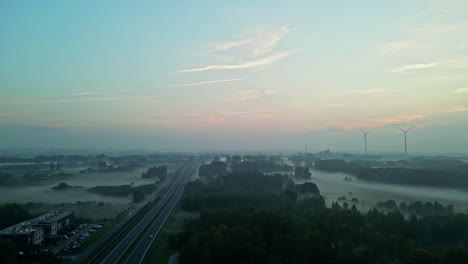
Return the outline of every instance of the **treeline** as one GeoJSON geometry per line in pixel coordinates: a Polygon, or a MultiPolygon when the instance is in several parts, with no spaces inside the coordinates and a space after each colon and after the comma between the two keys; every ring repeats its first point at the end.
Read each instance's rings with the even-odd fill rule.
{"type": "Polygon", "coordinates": [[[73,186],[68,184],[64,182],[62,182],[57,185],[52,187],[51,189],[57,191],[61,191],[74,190],[81,189],[84,187],[80,186],[73,186]]]}
{"type": "Polygon", "coordinates": [[[371,168],[352,162],[347,162],[343,160],[317,160],[315,163],[315,169],[330,172],[341,172],[355,175],[357,178],[370,181],[394,184],[417,185],[462,188],[468,188],[468,172],[462,173],[457,171],[418,169],[398,168],[371,168]]]}
{"type": "Polygon", "coordinates": [[[257,171],[244,171],[239,173],[219,176],[204,184],[200,181],[189,182],[186,186],[182,200],[182,206],[185,210],[194,211],[198,211],[204,208],[220,208],[227,207],[250,206],[266,208],[282,203],[283,196],[282,191],[288,183],[288,177],[283,175],[275,174],[277,175],[267,176],[257,171]]]}
{"type": "Polygon", "coordinates": [[[442,215],[452,214],[454,211],[454,205],[449,205],[445,206],[441,204],[436,201],[433,203],[429,202],[423,203],[421,201],[417,201],[409,204],[402,202],[398,205],[394,200],[389,200],[377,203],[377,209],[383,210],[389,212],[400,212],[404,214],[415,215],[419,216],[442,215]]]}
{"type": "Polygon", "coordinates": [[[364,166],[353,162],[347,162],[344,160],[334,159],[331,159],[327,160],[317,160],[315,163],[315,169],[328,172],[341,172],[356,175],[360,173],[361,171],[366,169],[367,167],[364,166]]]}
{"type": "Polygon", "coordinates": [[[314,162],[318,159],[314,154],[313,154],[307,153],[309,154],[298,155],[289,157],[289,160],[293,162],[296,167],[301,166],[309,167],[309,168],[313,167],[314,162]]]}
{"type": "Polygon", "coordinates": [[[16,204],[14,203],[12,204],[8,204],[0,205],[0,230],[1,230],[10,226],[29,219],[33,218],[33,216],[28,211],[26,206],[20,204],[16,204]]]}
{"type": "Polygon", "coordinates": [[[131,155],[111,156],[106,154],[86,155],[40,155],[33,157],[12,157],[6,156],[0,157],[0,163],[35,163],[58,162],[94,162],[94,163],[107,160],[116,163],[131,163],[152,162],[156,163],[167,162],[182,162],[190,159],[191,157],[188,155],[166,153],[168,154],[159,154],[137,155],[131,155]]]}
{"type": "Polygon", "coordinates": [[[235,155],[231,157],[227,157],[226,162],[231,164],[231,171],[234,172],[246,171],[253,170],[257,170],[264,173],[279,172],[292,172],[293,167],[289,165],[284,162],[281,156],[277,156],[273,155],[272,156],[258,155],[246,155],[242,156],[238,155],[235,155]]]}
{"type": "Polygon", "coordinates": [[[331,209],[326,207],[323,197],[315,196],[299,199],[297,193],[300,188],[315,189],[311,186],[297,187],[282,175],[267,176],[257,172],[244,172],[219,177],[216,181],[205,184],[198,182],[190,183],[187,187],[182,200],[184,209],[201,211],[199,218],[185,221],[183,231],[170,235],[168,241],[172,249],[180,251],[179,263],[324,263],[337,264],[346,263],[381,264],[385,263],[432,264],[440,263],[447,264],[468,263],[468,250],[456,247],[468,237],[468,216],[464,214],[428,214],[423,217],[406,217],[398,211],[384,212],[375,209],[365,213],[358,212],[355,206],[348,208],[335,203],[331,209]]]}
{"type": "Polygon", "coordinates": [[[163,165],[165,166],[153,167],[149,168],[147,171],[142,173],[142,178],[156,178],[160,181],[164,181],[166,179],[167,173],[167,166],[163,165]]]}
{"type": "Polygon", "coordinates": [[[225,162],[219,161],[213,161],[209,164],[206,164],[200,165],[199,170],[199,176],[204,177],[211,177],[219,175],[225,175],[227,172],[227,166],[225,162]]]}
{"type": "Polygon", "coordinates": [[[8,173],[0,172],[0,183],[5,183],[9,182],[12,178],[12,174],[10,173],[8,173]]]}
{"type": "Polygon", "coordinates": [[[298,179],[311,179],[311,175],[312,175],[310,171],[309,172],[309,168],[305,167],[298,166],[297,168],[296,166],[294,173],[294,177],[298,179]]]}
{"type": "Polygon", "coordinates": [[[433,157],[429,158],[425,157],[414,157],[409,161],[407,166],[413,168],[421,168],[433,170],[444,170],[448,171],[467,172],[468,170],[468,163],[460,160],[451,158],[443,157],[433,157]]]}
{"type": "Polygon", "coordinates": [[[236,172],[253,170],[257,170],[261,172],[267,173],[274,172],[292,172],[293,168],[292,166],[285,164],[272,163],[271,161],[264,161],[260,160],[262,161],[245,161],[238,163],[233,163],[231,166],[232,172],[236,172]]]}
{"type": "Polygon", "coordinates": [[[86,161],[90,159],[91,158],[90,156],[80,155],[38,155],[40,156],[24,158],[22,157],[0,157],[0,163],[41,163],[53,161],[76,161],[74,162],[82,161],[86,161]]]}
{"type": "Polygon", "coordinates": [[[320,193],[319,189],[317,185],[311,182],[305,182],[307,183],[299,184],[295,184],[293,188],[294,188],[294,191],[301,195],[306,194],[320,195],[320,193]]]}
{"type": "Polygon", "coordinates": [[[148,184],[144,185],[134,186],[130,185],[108,186],[97,186],[86,190],[89,192],[95,193],[106,196],[115,196],[119,197],[132,195],[132,198],[135,203],[139,202],[144,199],[145,196],[149,194],[155,190],[156,186],[155,184],[148,184]]]}
{"type": "Polygon", "coordinates": [[[182,202],[182,208],[191,211],[198,211],[209,208],[225,208],[248,207],[261,208],[286,207],[290,205],[291,201],[295,201],[299,195],[320,195],[318,188],[314,183],[306,183],[298,185],[294,184],[286,175],[274,174],[276,175],[265,175],[257,171],[244,171],[220,176],[205,184],[200,181],[191,182],[186,185],[182,202]]]}
{"type": "Polygon", "coordinates": [[[380,169],[365,169],[355,176],[364,180],[395,184],[418,185],[461,188],[468,188],[468,173],[463,174],[455,171],[444,171],[417,169],[391,168],[384,168],[380,169]]]}
{"type": "Polygon", "coordinates": [[[183,232],[171,235],[168,240],[172,248],[181,250],[179,263],[328,263],[332,264],[349,263],[371,264],[375,263],[442,264],[457,264],[468,263],[468,250],[456,246],[467,234],[467,215],[454,215],[430,217],[420,219],[414,218],[407,220],[399,213],[384,214],[374,210],[364,215],[355,210],[335,209],[326,209],[321,203],[306,204],[299,202],[296,210],[277,209],[271,210],[257,210],[245,208],[209,210],[203,211],[199,218],[185,223],[183,232]]]}

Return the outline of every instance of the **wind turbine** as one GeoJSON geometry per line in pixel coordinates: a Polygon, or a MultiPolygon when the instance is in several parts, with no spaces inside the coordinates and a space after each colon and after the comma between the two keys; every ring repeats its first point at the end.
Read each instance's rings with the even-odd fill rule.
{"type": "Polygon", "coordinates": [[[367,132],[361,128],[361,132],[362,131],[364,135],[365,147],[365,153],[367,156],[368,151],[367,144],[367,135],[373,133],[371,132],[367,132]]]}
{"type": "Polygon", "coordinates": [[[406,130],[399,128],[399,130],[401,130],[404,134],[405,155],[407,155],[407,132],[408,132],[414,128],[415,127],[412,127],[406,130]]]}

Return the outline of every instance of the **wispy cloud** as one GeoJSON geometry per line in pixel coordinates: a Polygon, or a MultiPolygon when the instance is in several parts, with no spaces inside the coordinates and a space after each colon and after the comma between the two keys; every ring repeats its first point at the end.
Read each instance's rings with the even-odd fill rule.
{"type": "Polygon", "coordinates": [[[327,105],[327,106],[332,107],[338,107],[336,108],[340,107],[344,107],[346,105],[342,103],[330,103],[328,104],[327,105]]]}
{"type": "Polygon", "coordinates": [[[246,37],[237,40],[231,41],[222,42],[214,43],[209,44],[212,50],[208,53],[214,53],[231,50],[236,48],[243,47],[247,47],[251,50],[250,52],[255,56],[260,56],[265,54],[269,52],[278,44],[280,40],[284,38],[290,31],[289,27],[286,25],[275,30],[271,30],[259,29],[249,32],[246,37]]]}
{"type": "Polygon", "coordinates": [[[194,86],[210,84],[227,82],[242,81],[245,79],[239,78],[235,79],[228,79],[209,81],[199,82],[184,84],[174,85],[162,86],[162,88],[182,87],[194,86]]]}
{"type": "MultiPolygon", "coordinates": [[[[75,96],[85,96],[90,95],[103,94],[108,93],[113,91],[108,91],[106,92],[89,92],[75,93],[70,95],[75,96]]],[[[115,92],[114,90],[113,92],[115,92]]]]}
{"type": "Polygon", "coordinates": [[[269,65],[282,60],[299,51],[298,49],[292,51],[277,53],[269,56],[238,64],[226,65],[210,65],[205,67],[188,69],[184,70],[180,70],[172,73],[172,74],[176,73],[199,72],[207,71],[212,70],[221,70],[242,69],[255,68],[269,65]]]}
{"type": "MultiPolygon", "coordinates": [[[[210,84],[228,82],[243,81],[246,79],[240,78],[236,78],[232,79],[226,79],[218,80],[206,81],[198,82],[183,84],[172,85],[160,86],[160,88],[166,88],[185,87],[194,86],[205,85],[210,84]]],[[[74,96],[84,96],[102,94],[122,93],[125,92],[143,91],[146,90],[155,90],[155,88],[143,88],[139,89],[135,89],[129,90],[130,89],[122,90],[98,91],[95,91],[76,93],[70,95],[74,96]]]]}
{"type": "Polygon", "coordinates": [[[384,43],[378,48],[378,52],[380,53],[387,54],[394,54],[399,52],[409,47],[410,45],[410,41],[408,40],[404,40],[400,41],[394,41],[386,43],[384,43]]]}
{"type": "Polygon", "coordinates": [[[257,111],[238,111],[224,112],[220,112],[219,115],[245,115],[258,114],[269,113],[273,113],[273,111],[269,110],[259,110],[257,111]]]}
{"type": "Polygon", "coordinates": [[[234,98],[235,99],[243,101],[252,100],[266,97],[274,94],[275,92],[272,90],[240,90],[235,93],[234,98]]]}
{"type": "Polygon", "coordinates": [[[351,93],[358,94],[368,94],[385,93],[389,91],[385,89],[367,89],[365,90],[357,90],[351,91],[351,93]]]}
{"type": "Polygon", "coordinates": [[[390,71],[397,73],[411,73],[416,70],[419,70],[431,68],[435,67],[439,65],[439,63],[435,62],[430,62],[432,63],[421,64],[417,64],[403,65],[393,69],[390,71]]]}
{"type": "Polygon", "coordinates": [[[210,45],[212,48],[211,53],[215,53],[215,52],[231,50],[232,49],[250,44],[254,41],[253,40],[252,38],[245,38],[247,39],[243,39],[236,41],[223,42],[215,43],[211,43],[210,45]]]}
{"type": "Polygon", "coordinates": [[[468,93],[468,88],[460,88],[456,90],[455,93],[459,94],[460,93],[468,93]]]}
{"type": "Polygon", "coordinates": [[[399,116],[399,119],[404,123],[410,123],[419,120],[426,119],[427,117],[426,115],[418,114],[411,114],[409,115],[403,115],[399,116]]]}
{"type": "Polygon", "coordinates": [[[290,31],[288,26],[283,26],[278,30],[274,32],[273,33],[273,34],[261,37],[259,41],[258,40],[258,45],[254,48],[253,52],[255,56],[259,56],[267,53],[273,49],[281,39],[283,39],[290,31]]]}
{"type": "Polygon", "coordinates": [[[342,122],[329,124],[333,127],[337,127],[346,130],[351,130],[363,128],[378,128],[387,126],[398,125],[406,125],[411,124],[414,122],[428,118],[426,115],[416,114],[410,114],[404,115],[383,117],[372,119],[368,119],[342,122]]]}
{"type": "Polygon", "coordinates": [[[449,112],[468,112],[468,108],[464,107],[457,107],[447,110],[449,112]]]}
{"type": "Polygon", "coordinates": [[[63,103],[83,102],[88,101],[112,101],[117,100],[138,99],[146,99],[155,98],[152,96],[127,96],[123,97],[107,97],[87,98],[71,99],[49,100],[33,100],[17,99],[5,101],[0,101],[0,104],[42,104],[63,103]]]}

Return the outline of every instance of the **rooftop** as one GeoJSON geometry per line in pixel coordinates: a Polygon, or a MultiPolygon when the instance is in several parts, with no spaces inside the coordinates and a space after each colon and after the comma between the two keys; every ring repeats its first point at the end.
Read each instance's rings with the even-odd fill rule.
{"type": "Polygon", "coordinates": [[[30,220],[24,221],[17,224],[9,227],[0,231],[0,235],[13,234],[27,234],[37,230],[37,228],[33,226],[40,223],[50,223],[55,222],[65,217],[72,215],[74,211],[52,211],[37,217],[30,220]]]}

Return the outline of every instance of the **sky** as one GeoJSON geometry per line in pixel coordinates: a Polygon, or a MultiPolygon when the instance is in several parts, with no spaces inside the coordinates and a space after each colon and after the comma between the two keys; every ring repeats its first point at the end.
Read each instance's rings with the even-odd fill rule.
{"type": "Polygon", "coordinates": [[[0,148],[87,148],[148,149],[164,151],[231,150],[281,150],[302,151],[307,143],[310,150],[363,151],[362,129],[373,133],[368,136],[369,152],[403,152],[403,134],[399,129],[415,128],[408,133],[408,149],[414,153],[466,153],[468,147],[468,0],[320,1],[119,1],[61,1],[5,0],[0,3],[0,148]]]}

